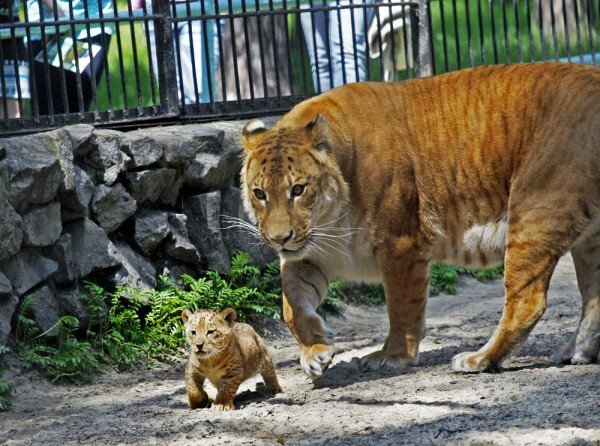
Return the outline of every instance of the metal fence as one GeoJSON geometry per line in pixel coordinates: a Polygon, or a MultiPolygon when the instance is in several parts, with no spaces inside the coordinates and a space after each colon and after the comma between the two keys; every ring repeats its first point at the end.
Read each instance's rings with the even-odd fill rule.
{"type": "Polygon", "coordinates": [[[560,60],[596,64],[600,61],[600,0],[248,0],[0,0],[0,134],[8,134],[83,122],[111,125],[137,125],[158,120],[204,120],[283,112],[305,98],[343,83],[368,80],[387,81],[441,73],[469,66],[520,61],[560,60]]]}

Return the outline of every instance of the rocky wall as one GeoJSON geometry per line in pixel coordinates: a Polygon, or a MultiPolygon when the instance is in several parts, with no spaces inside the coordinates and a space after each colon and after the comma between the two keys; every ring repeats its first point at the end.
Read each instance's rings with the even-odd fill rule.
{"type": "Polygon", "coordinates": [[[124,284],[154,288],[158,275],[168,275],[176,279],[184,272],[196,276],[206,269],[222,271],[229,269],[231,256],[238,250],[248,252],[260,266],[273,259],[273,253],[260,245],[246,232],[227,223],[227,217],[245,218],[238,188],[242,149],[239,140],[242,122],[224,122],[215,124],[196,124],[149,128],[126,132],[94,128],[89,125],[76,125],[45,133],[0,140],[0,346],[6,344],[19,302],[27,296],[35,296],[34,317],[44,331],[53,325],[60,315],[71,314],[85,321],[86,315],[81,300],[85,281],[92,281],[109,288],[124,284]]]}

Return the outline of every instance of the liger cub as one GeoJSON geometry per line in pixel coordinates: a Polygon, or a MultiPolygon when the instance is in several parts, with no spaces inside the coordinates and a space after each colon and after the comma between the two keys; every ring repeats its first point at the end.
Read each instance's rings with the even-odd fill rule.
{"type": "Polygon", "coordinates": [[[298,104],[270,129],[257,119],[248,123],[242,133],[245,156],[242,172],[242,192],[247,212],[257,225],[256,234],[280,253],[284,319],[301,347],[300,365],[310,377],[319,377],[332,361],[334,349],[333,335],[315,310],[326,296],[329,280],[337,278],[384,284],[390,326],[387,338],[381,349],[361,359],[365,369],[417,365],[420,341],[424,335],[430,264],[439,262],[486,266],[504,262],[506,295],[503,314],[492,338],[477,351],[460,353],[451,362],[455,371],[476,372],[497,369],[525,340],[545,310],[549,282],[560,256],[571,251],[583,300],[580,326],[559,359],[577,364],[598,361],[600,346],[600,68],[570,64],[544,63],[484,67],[402,82],[357,83],[339,87],[298,104]]]}
{"type": "Polygon", "coordinates": [[[236,323],[236,311],[228,308],[218,313],[206,309],[195,313],[185,309],[181,315],[185,325],[186,334],[191,350],[185,372],[185,378],[189,407],[193,409],[209,407],[211,402],[203,387],[206,378],[216,387],[218,392],[216,398],[212,403],[212,409],[219,410],[230,410],[234,408],[234,398],[240,385],[258,371],[264,380],[266,392],[273,394],[282,392],[277,378],[272,360],[263,341],[250,325],[243,323],[236,323]]]}

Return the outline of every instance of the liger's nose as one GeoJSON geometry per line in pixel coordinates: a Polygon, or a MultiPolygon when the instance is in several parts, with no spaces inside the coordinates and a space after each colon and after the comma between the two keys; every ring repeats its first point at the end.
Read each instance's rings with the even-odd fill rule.
{"type": "Polygon", "coordinates": [[[200,344],[196,344],[196,346],[200,352],[203,349],[204,343],[198,343],[200,344]]]}
{"type": "Polygon", "coordinates": [[[269,240],[274,243],[278,245],[283,246],[288,242],[292,240],[294,236],[294,232],[292,228],[287,234],[282,234],[274,236],[269,235],[269,240]]]}

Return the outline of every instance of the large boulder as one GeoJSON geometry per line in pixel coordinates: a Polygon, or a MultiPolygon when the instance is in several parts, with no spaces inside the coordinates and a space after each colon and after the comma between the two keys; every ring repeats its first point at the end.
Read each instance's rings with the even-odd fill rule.
{"type": "Polygon", "coordinates": [[[59,189],[61,193],[73,191],[75,186],[74,175],[73,146],[69,132],[64,129],[60,129],[49,132],[38,134],[37,137],[48,150],[56,156],[59,161],[62,173],[60,187],[59,189]]]}
{"type": "Polygon", "coordinates": [[[229,270],[231,266],[229,256],[221,235],[220,222],[221,196],[220,192],[216,191],[184,198],[183,203],[183,210],[187,218],[187,224],[190,240],[203,255],[206,260],[207,268],[222,272],[229,270]]]}
{"type": "Polygon", "coordinates": [[[96,182],[100,182],[110,186],[115,183],[120,173],[126,171],[126,165],[129,161],[129,157],[121,151],[121,141],[124,136],[123,133],[111,130],[94,130],[91,142],[94,148],[89,153],[82,157],[80,161],[81,165],[92,177],[96,182]]]}
{"type": "Polygon", "coordinates": [[[156,271],[153,265],[141,255],[137,253],[124,241],[116,241],[115,244],[122,266],[117,271],[114,277],[115,285],[130,285],[144,289],[153,289],[156,285],[156,271]]]}
{"type": "Polygon", "coordinates": [[[24,294],[28,291],[48,278],[57,271],[58,267],[56,262],[44,256],[37,250],[33,248],[25,248],[14,256],[0,263],[0,269],[11,282],[15,293],[20,296],[24,294]]]}
{"type": "Polygon", "coordinates": [[[116,249],[114,245],[103,230],[92,221],[88,219],[84,219],[68,223],[65,227],[64,232],[70,235],[72,240],[72,247],[73,259],[78,277],[82,278],[93,272],[104,269],[119,266],[120,262],[116,255],[116,249]]]}
{"type": "Polygon", "coordinates": [[[127,164],[127,169],[134,169],[151,165],[155,163],[161,159],[163,155],[163,146],[157,141],[147,135],[145,130],[137,130],[125,134],[125,135],[121,142],[121,150],[127,154],[130,159],[127,164]]]}
{"type": "Polygon", "coordinates": [[[16,310],[19,300],[15,295],[11,294],[0,294],[0,346],[4,346],[7,344],[8,338],[11,332],[11,321],[16,310]]]}
{"type": "Polygon", "coordinates": [[[57,194],[61,181],[62,175],[61,168],[58,158],[52,153],[41,146],[39,139],[33,136],[23,136],[4,139],[1,143],[6,149],[7,154],[3,161],[8,168],[7,170],[9,186],[8,195],[10,204],[18,211],[22,211],[32,204],[42,204],[52,200],[57,194]]]}
{"type": "Polygon", "coordinates": [[[52,281],[56,284],[61,285],[73,282],[77,277],[77,269],[73,259],[72,242],[72,236],[68,233],[64,233],[53,246],[47,248],[46,253],[49,258],[57,263],[58,267],[57,271],[52,277],[52,281]]]}
{"type": "Polygon", "coordinates": [[[90,142],[94,129],[93,125],[85,124],[77,124],[65,127],[62,129],[69,134],[72,145],[74,157],[78,158],[85,155],[94,149],[94,146],[90,142]]]}
{"type": "Polygon", "coordinates": [[[3,209],[0,213],[0,260],[10,257],[18,252],[21,246],[23,237],[22,219],[9,202],[8,197],[3,185],[0,182],[0,209],[3,209]]]}
{"type": "Polygon", "coordinates": [[[147,255],[154,251],[160,244],[170,233],[170,226],[168,220],[168,213],[163,211],[148,209],[142,209],[135,214],[134,221],[134,240],[141,250],[147,255]]]}
{"type": "Polygon", "coordinates": [[[225,135],[223,131],[210,126],[199,124],[190,124],[192,125],[170,126],[154,128],[144,130],[144,134],[150,138],[162,144],[164,151],[164,161],[171,166],[178,166],[183,165],[194,159],[197,153],[204,152],[217,152],[225,135]]]}
{"type": "Polygon", "coordinates": [[[170,257],[188,263],[196,265],[200,263],[201,258],[197,249],[190,241],[187,226],[187,215],[172,213],[169,216],[170,233],[171,233],[170,239],[165,244],[165,250],[170,257]]]}
{"type": "Polygon", "coordinates": [[[182,182],[175,169],[165,168],[137,172],[131,172],[127,174],[127,178],[131,194],[138,203],[161,203],[170,205],[174,204],[181,187],[182,182]]]}
{"type": "Polygon", "coordinates": [[[220,154],[206,153],[197,154],[195,159],[186,166],[184,173],[184,185],[202,190],[215,189],[220,189],[233,182],[240,171],[242,163],[239,150],[223,150],[220,154]]]}
{"type": "Polygon", "coordinates": [[[53,245],[58,239],[62,231],[61,214],[61,207],[59,202],[52,202],[47,204],[38,206],[34,206],[28,209],[22,216],[24,240],[26,245],[39,247],[53,245]]]}
{"type": "Polygon", "coordinates": [[[57,300],[52,291],[48,286],[43,286],[27,295],[26,298],[31,299],[32,303],[31,309],[33,318],[41,330],[46,333],[45,337],[55,337],[58,333],[58,328],[56,325],[60,316],[60,309],[57,300]]]}
{"type": "Polygon", "coordinates": [[[120,182],[111,187],[100,185],[95,190],[91,206],[96,221],[105,232],[110,233],[117,229],[124,221],[135,213],[137,209],[137,205],[135,200],[125,189],[120,182]]]}
{"type": "Polygon", "coordinates": [[[62,221],[66,222],[86,217],[89,215],[89,205],[94,192],[94,185],[88,174],[78,166],[74,166],[74,189],[60,194],[60,198],[62,207],[62,221]]]}
{"type": "MultiPolygon", "coordinates": [[[[86,305],[85,306],[81,298],[88,293],[80,288],[79,284],[76,284],[70,288],[55,290],[55,297],[61,315],[68,315],[76,317],[79,321],[81,327],[86,327],[89,323],[89,314],[86,305]]],[[[106,310],[104,303],[102,303],[102,308],[101,313],[104,314],[106,310]]]]}
{"type": "Polygon", "coordinates": [[[268,263],[278,258],[275,250],[269,247],[263,242],[255,226],[251,223],[244,210],[239,188],[230,187],[224,189],[221,193],[221,214],[220,218],[222,231],[222,237],[230,257],[233,257],[237,251],[242,251],[248,253],[259,267],[263,268],[268,263]]]}

